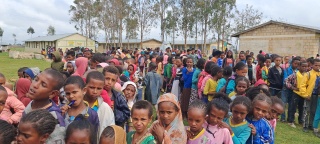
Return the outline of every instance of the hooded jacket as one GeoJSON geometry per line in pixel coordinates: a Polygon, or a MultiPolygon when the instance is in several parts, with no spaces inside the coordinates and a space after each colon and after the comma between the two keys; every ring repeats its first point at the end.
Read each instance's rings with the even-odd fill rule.
{"type": "Polygon", "coordinates": [[[17,98],[25,105],[23,106],[27,106],[30,102],[31,100],[30,98],[26,96],[26,94],[29,90],[31,83],[32,82],[28,79],[24,78],[20,78],[16,83],[16,88],[15,93],[17,94],[17,98]]]}
{"type": "Polygon", "coordinates": [[[80,57],[76,59],[75,62],[77,68],[73,75],[75,76],[79,76],[82,77],[86,71],[88,67],[88,59],[84,57],[80,57]]]}
{"type": "Polygon", "coordinates": [[[24,71],[23,73],[28,75],[32,78],[30,79],[34,79],[36,75],[38,75],[40,73],[40,69],[37,67],[32,67],[34,68],[29,68],[24,71]]]}
{"type": "Polygon", "coordinates": [[[51,68],[56,70],[62,72],[64,67],[64,63],[62,62],[62,58],[59,52],[57,51],[56,51],[51,54],[55,56],[55,60],[51,63],[51,68]]]}
{"type": "Polygon", "coordinates": [[[11,124],[17,124],[19,123],[22,116],[23,110],[24,112],[25,107],[22,102],[19,101],[16,97],[13,91],[12,91],[6,87],[5,88],[8,94],[7,100],[6,100],[4,108],[0,115],[0,119],[2,119],[6,121],[11,124]],[[13,109],[15,113],[12,113],[10,109],[13,109]]]}

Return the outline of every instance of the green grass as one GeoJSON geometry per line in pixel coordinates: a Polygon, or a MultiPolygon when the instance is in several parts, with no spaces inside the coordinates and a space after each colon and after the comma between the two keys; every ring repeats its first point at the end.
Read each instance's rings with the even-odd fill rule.
{"type": "MultiPolygon", "coordinates": [[[[309,131],[309,133],[305,133],[302,131],[302,127],[296,124],[297,128],[292,128],[286,123],[277,122],[277,126],[275,136],[276,138],[275,143],[278,144],[304,144],[302,143],[309,144],[320,144],[320,138],[315,137],[312,132],[313,131],[309,131]]],[[[26,59],[12,59],[8,57],[8,53],[0,53],[0,72],[4,74],[7,78],[9,80],[15,80],[18,78],[17,74],[17,70],[21,67],[39,67],[42,71],[46,68],[50,67],[50,62],[44,61],[46,60],[26,59]]],[[[22,49],[20,48],[13,48],[14,50],[18,50],[22,51],[22,49]]],[[[155,111],[154,114],[156,114],[155,111]]]]}

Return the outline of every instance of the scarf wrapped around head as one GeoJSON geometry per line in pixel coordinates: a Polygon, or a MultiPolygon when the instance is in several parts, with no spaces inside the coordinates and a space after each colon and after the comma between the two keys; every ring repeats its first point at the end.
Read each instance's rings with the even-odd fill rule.
{"type": "Polygon", "coordinates": [[[114,63],[114,66],[116,66],[120,65],[120,62],[116,59],[112,59],[107,62],[111,63],[110,62],[114,63]]]}
{"type": "Polygon", "coordinates": [[[115,135],[114,139],[115,137],[115,144],[124,144],[128,143],[126,141],[126,133],[123,128],[116,125],[112,125],[111,127],[113,128],[115,135]]]}
{"type": "Polygon", "coordinates": [[[73,75],[80,76],[81,78],[86,71],[88,67],[88,59],[84,57],[80,57],[76,59],[75,62],[77,68],[73,75]]]}
{"type": "Polygon", "coordinates": [[[135,93],[132,99],[133,100],[128,100],[127,103],[129,107],[132,107],[134,103],[135,98],[138,93],[137,87],[135,83],[131,81],[126,81],[128,82],[125,82],[121,89],[122,92],[126,89],[128,85],[133,85],[135,89],[135,93]]]}
{"type": "Polygon", "coordinates": [[[127,67],[132,66],[133,68],[133,72],[130,73],[130,80],[133,81],[134,81],[135,73],[137,70],[137,66],[135,64],[131,64],[127,67]]]}
{"type": "Polygon", "coordinates": [[[32,67],[34,68],[29,68],[24,71],[24,73],[28,74],[31,78],[32,79],[34,79],[36,75],[38,75],[40,73],[40,69],[37,67],[32,67]]]}
{"type": "Polygon", "coordinates": [[[16,88],[15,93],[17,94],[17,98],[26,106],[30,103],[31,99],[26,96],[26,94],[29,90],[31,83],[32,82],[28,79],[24,78],[20,78],[16,83],[16,88]]]}
{"type": "Polygon", "coordinates": [[[179,144],[186,143],[187,141],[187,136],[184,125],[183,123],[181,110],[179,102],[177,98],[179,98],[178,97],[171,93],[167,93],[162,95],[158,98],[156,106],[157,114],[159,119],[153,123],[159,122],[160,124],[164,124],[163,123],[160,118],[158,107],[161,102],[170,102],[179,108],[177,116],[174,119],[170,124],[170,128],[169,130],[165,132],[164,143],[167,143],[172,142],[172,144],[179,144]]]}

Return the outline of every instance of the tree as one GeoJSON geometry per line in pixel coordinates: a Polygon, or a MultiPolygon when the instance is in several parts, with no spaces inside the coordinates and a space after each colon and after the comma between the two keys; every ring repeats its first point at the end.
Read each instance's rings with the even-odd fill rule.
{"type": "Polygon", "coordinates": [[[130,17],[126,18],[125,22],[126,26],[126,38],[128,41],[128,46],[127,46],[129,49],[129,39],[136,39],[138,35],[137,31],[138,25],[138,20],[135,18],[128,18],[130,17]]]}
{"type": "Polygon", "coordinates": [[[0,44],[2,44],[2,39],[4,31],[0,26],[0,36],[1,40],[0,38],[0,44]]]}
{"type": "Polygon", "coordinates": [[[167,12],[167,16],[165,22],[166,23],[165,32],[166,34],[171,35],[172,39],[172,48],[176,47],[174,45],[175,43],[176,33],[178,30],[178,26],[177,26],[179,22],[179,8],[175,5],[173,5],[171,10],[167,12]]]}
{"type": "Polygon", "coordinates": [[[131,4],[132,10],[131,16],[137,19],[138,23],[139,30],[141,42],[140,40],[140,48],[142,48],[142,42],[145,34],[149,33],[152,27],[155,26],[156,22],[155,4],[154,0],[132,0],[132,6],[131,4]]]}
{"type": "Polygon", "coordinates": [[[55,28],[54,27],[50,25],[47,29],[48,34],[46,35],[55,35],[55,28]]]}
{"type": "Polygon", "coordinates": [[[247,29],[260,24],[262,21],[263,15],[264,14],[257,9],[254,9],[253,6],[250,6],[247,4],[245,9],[244,9],[241,11],[237,9],[235,11],[234,23],[235,25],[233,29],[234,32],[239,32],[247,29]]]}
{"type": "Polygon", "coordinates": [[[169,6],[170,6],[174,5],[175,1],[173,0],[157,0],[155,6],[156,13],[158,18],[160,18],[160,22],[161,36],[161,41],[164,41],[165,33],[166,31],[167,23],[165,22],[167,18],[166,15],[167,15],[169,6]]]}
{"type": "Polygon", "coordinates": [[[16,34],[13,33],[12,35],[14,39],[14,45],[15,45],[17,40],[16,39],[16,34]]]}
{"type": "Polygon", "coordinates": [[[192,35],[193,27],[195,20],[193,16],[192,7],[194,7],[194,1],[192,0],[180,0],[179,3],[181,10],[180,9],[181,15],[179,22],[180,27],[179,28],[181,32],[184,39],[184,47],[186,50],[187,46],[187,38],[191,36],[192,35]]]}
{"type": "Polygon", "coordinates": [[[31,35],[35,33],[34,29],[30,26],[27,30],[28,36],[30,33],[31,37],[33,36],[31,35]]]}

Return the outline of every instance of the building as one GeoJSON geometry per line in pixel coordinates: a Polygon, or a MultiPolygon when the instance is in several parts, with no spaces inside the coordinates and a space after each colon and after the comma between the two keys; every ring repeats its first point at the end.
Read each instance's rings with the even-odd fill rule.
{"type": "Polygon", "coordinates": [[[261,50],[262,50],[268,53],[275,53],[284,56],[299,55],[307,58],[312,56],[314,57],[319,53],[320,41],[320,28],[316,28],[308,26],[305,26],[283,22],[274,21],[270,21],[265,23],[248,29],[238,33],[232,35],[232,37],[239,37],[239,51],[245,51],[247,50],[252,51],[256,54],[261,50]]]}
{"type": "MultiPolygon", "coordinates": [[[[125,48],[132,49],[136,48],[140,48],[141,39],[127,39],[122,41],[122,47],[125,48]]],[[[160,47],[162,44],[162,42],[156,39],[144,39],[146,40],[142,40],[142,48],[153,48],[160,47]]],[[[98,50],[97,51],[102,53],[106,52],[108,48],[113,47],[120,47],[118,41],[112,42],[107,44],[104,40],[104,42],[99,42],[98,50]]]]}
{"type": "Polygon", "coordinates": [[[58,48],[62,48],[63,52],[66,48],[82,47],[91,48],[89,49],[95,50],[95,41],[77,33],[71,33],[67,34],[61,34],[49,36],[41,36],[25,40],[25,51],[32,52],[40,52],[42,48],[47,48],[48,46],[52,46],[58,48]]]}

